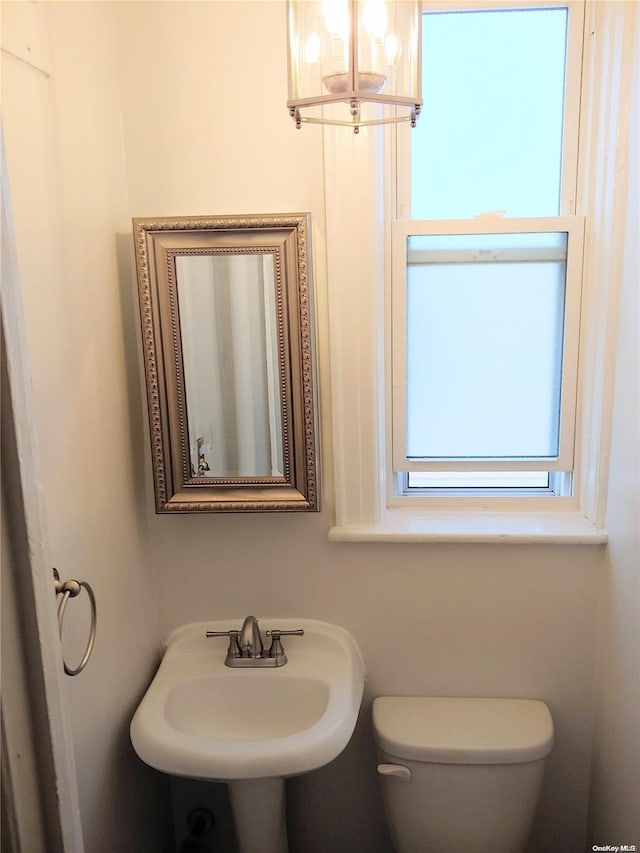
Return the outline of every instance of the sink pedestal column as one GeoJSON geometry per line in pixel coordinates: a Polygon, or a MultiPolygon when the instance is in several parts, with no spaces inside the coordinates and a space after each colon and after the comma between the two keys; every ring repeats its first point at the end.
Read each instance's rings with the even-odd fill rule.
{"type": "Polygon", "coordinates": [[[239,853],[288,853],[285,810],[285,787],[284,778],[271,777],[267,778],[228,781],[228,785],[238,841],[239,853]]]}

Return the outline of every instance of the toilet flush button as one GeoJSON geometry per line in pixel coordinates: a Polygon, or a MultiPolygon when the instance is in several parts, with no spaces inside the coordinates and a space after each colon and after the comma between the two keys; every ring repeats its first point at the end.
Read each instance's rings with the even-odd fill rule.
{"type": "Polygon", "coordinates": [[[404,781],[408,781],[411,779],[412,775],[410,768],[402,765],[387,763],[382,763],[377,766],[378,773],[384,776],[394,776],[404,781]]]}

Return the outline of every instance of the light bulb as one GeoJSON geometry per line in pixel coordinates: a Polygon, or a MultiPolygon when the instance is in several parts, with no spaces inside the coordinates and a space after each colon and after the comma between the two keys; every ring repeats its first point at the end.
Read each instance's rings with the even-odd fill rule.
{"type": "Polygon", "coordinates": [[[380,42],[384,38],[387,27],[388,19],[386,5],[384,0],[365,0],[362,7],[362,20],[364,28],[372,39],[380,42]]]}
{"type": "Polygon", "coordinates": [[[399,38],[393,34],[386,37],[384,43],[384,47],[386,59],[388,65],[394,65],[399,59],[401,52],[401,44],[399,38]]]}
{"type": "Polygon", "coordinates": [[[349,13],[348,0],[323,0],[322,4],[323,16],[327,30],[332,38],[340,38],[346,40],[349,38],[349,13]]]}
{"type": "Polygon", "coordinates": [[[321,41],[319,35],[314,32],[309,35],[306,41],[304,49],[304,59],[305,63],[310,64],[316,63],[319,61],[321,49],[321,41]]]}

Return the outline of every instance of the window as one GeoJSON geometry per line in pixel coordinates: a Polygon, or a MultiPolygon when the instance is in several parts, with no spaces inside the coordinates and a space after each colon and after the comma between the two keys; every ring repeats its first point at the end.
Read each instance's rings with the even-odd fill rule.
{"type": "MultiPolygon", "coordinates": [[[[394,375],[393,418],[394,470],[410,472],[427,471],[567,471],[572,469],[578,337],[576,319],[579,315],[582,245],[582,221],[574,216],[550,219],[504,220],[488,229],[481,221],[422,223],[411,221],[394,223],[395,279],[393,310],[394,375]]],[[[444,488],[464,487],[464,478],[455,478],[444,488]]],[[[428,484],[408,478],[409,488],[428,484]]],[[[505,478],[506,486],[514,487],[513,478],[505,478]]]]}
{"type": "Polygon", "coordinates": [[[392,452],[394,496],[469,494],[550,497],[571,495],[573,469],[583,220],[570,215],[574,210],[577,149],[577,129],[580,62],[569,64],[567,45],[580,37],[581,22],[574,9],[541,7],[427,12],[423,14],[423,80],[425,119],[411,135],[410,171],[399,172],[399,210],[410,208],[413,218],[393,223],[392,310],[392,452]]]}
{"type": "MultiPolygon", "coordinates": [[[[553,209],[548,201],[519,210],[490,199],[464,211],[457,202],[469,171],[459,159],[453,174],[461,177],[455,190],[450,178],[441,181],[456,199],[456,209],[413,209],[410,188],[411,143],[419,132],[440,131],[432,93],[425,91],[425,106],[416,128],[365,129],[358,137],[331,126],[323,129],[325,177],[326,270],[316,269],[327,281],[327,305],[320,305],[329,340],[331,406],[322,408],[332,438],[335,521],[329,538],[342,541],[537,542],[600,544],[607,541],[602,528],[606,498],[612,368],[615,350],[615,313],[627,197],[625,136],[634,55],[631,4],[587,3],[583,50],[582,27],[583,3],[565,3],[566,38],[561,161],[554,170],[559,179],[553,209]],[[391,396],[394,390],[391,341],[391,233],[393,219],[438,221],[442,234],[461,235],[453,220],[468,219],[487,234],[499,231],[495,226],[518,218],[549,219],[543,234],[568,234],[565,285],[569,300],[573,279],[571,257],[572,234],[561,219],[584,216],[584,252],[580,317],[580,356],[578,364],[573,479],[566,471],[552,468],[513,470],[405,471],[393,465],[391,396]],[[462,476],[467,479],[467,495],[450,483],[462,476]],[[502,497],[496,496],[495,482],[503,477],[502,497]],[[503,216],[475,215],[505,209],[503,216]],[[425,486],[439,487],[436,493],[425,495],[425,486]],[[577,159],[579,111],[580,155],[577,159]]],[[[535,10],[558,10],[562,4],[533,0],[527,6],[535,10]]],[[[518,4],[485,0],[497,16],[518,4]]],[[[470,79],[479,71],[477,54],[465,65],[470,79]]],[[[548,45],[544,40],[535,51],[546,58],[548,45]]],[[[472,124],[465,136],[479,139],[479,132],[472,124]]],[[[440,180],[437,161],[432,180],[440,180]]],[[[562,411],[557,422],[562,436],[562,411]]]]}

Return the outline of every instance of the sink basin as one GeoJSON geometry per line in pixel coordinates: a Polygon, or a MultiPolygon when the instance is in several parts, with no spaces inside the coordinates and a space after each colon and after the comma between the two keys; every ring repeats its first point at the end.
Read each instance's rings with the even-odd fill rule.
{"type": "Polygon", "coordinates": [[[241,679],[234,673],[195,679],[172,688],[166,698],[165,712],[167,721],[175,730],[198,738],[231,742],[272,740],[289,736],[307,730],[320,720],[328,705],[329,687],[324,682],[310,678],[292,677],[279,679],[276,687],[264,677],[264,672],[252,676],[244,673],[241,679]]]}
{"type": "Polygon", "coordinates": [[[304,628],[303,637],[283,637],[289,662],[279,668],[230,668],[225,666],[226,643],[224,638],[205,639],[205,631],[238,628],[243,619],[188,624],[174,631],[167,640],[164,658],[131,723],[131,740],[139,757],[154,768],[173,775],[220,781],[259,779],[288,776],[310,771],[332,761],[345,748],[354,730],[363,694],[365,667],[354,639],[346,630],[319,620],[260,619],[261,630],[304,628]]]}

